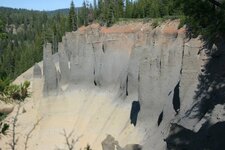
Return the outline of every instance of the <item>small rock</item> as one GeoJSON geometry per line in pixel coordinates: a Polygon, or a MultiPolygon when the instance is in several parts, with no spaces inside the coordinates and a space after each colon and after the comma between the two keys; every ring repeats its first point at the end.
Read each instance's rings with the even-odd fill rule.
{"type": "Polygon", "coordinates": [[[0,113],[4,113],[8,114],[12,112],[14,108],[14,106],[9,104],[1,104],[0,107],[0,113]]]}
{"type": "Polygon", "coordinates": [[[34,66],[33,72],[33,76],[36,78],[41,78],[42,76],[42,72],[40,66],[36,63],[34,66]]]}
{"type": "Polygon", "coordinates": [[[23,108],[22,113],[26,113],[26,110],[27,109],[23,108]]]}

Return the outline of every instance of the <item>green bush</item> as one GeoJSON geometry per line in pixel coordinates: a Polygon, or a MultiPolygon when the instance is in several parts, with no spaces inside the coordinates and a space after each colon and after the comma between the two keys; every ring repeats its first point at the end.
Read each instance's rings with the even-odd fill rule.
{"type": "Polygon", "coordinates": [[[10,83],[11,82],[9,78],[2,76],[1,72],[0,75],[0,92],[3,92],[6,86],[7,87],[10,83]]]}
{"type": "Polygon", "coordinates": [[[184,16],[180,16],[180,22],[178,28],[178,29],[182,28],[185,24],[186,20],[186,17],[184,16]]]}
{"type": "Polygon", "coordinates": [[[7,116],[7,114],[5,113],[1,113],[0,111],[0,122],[4,120],[7,116]]]}
{"type": "Polygon", "coordinates": [[[1,134],[6,135],[7,130],[9,129],[9,125],[6,123],[1,122],[7,117],[7,114],[5,113],[0,113],[0,136],[1,134]]]}
{"type": "Polygon", "coordinates": [[[151,25],[152,25],[153,28],[157,28],[155,27],[159,26],[159,21],[158,20],[154,20],[151,25]]]}
{"type": "Polygon", "coordinates": [[[1,134],[6,135],[7,130],[9,129],[9,125],[6,123],[4,123],[0,122],[0,136],[1,134]]]}
{"type": "Polygon", "coordinates": [[[11,84],[4,89],[3,94],[8,98],[14,99],[15,100],[24,101],[25,98],[30,96],[30,93],[28,91],[29,85],[30,87],[30,83],[29,81],[25,81],[24,83],[19,85],[13,84],[11,84]]]}
{"type": "Polygon", "coordinates": [[[175,20],[180,18],[180,16],[176,15],[166,15],[168,16],[163,16],[163,20],[175,20]]]}

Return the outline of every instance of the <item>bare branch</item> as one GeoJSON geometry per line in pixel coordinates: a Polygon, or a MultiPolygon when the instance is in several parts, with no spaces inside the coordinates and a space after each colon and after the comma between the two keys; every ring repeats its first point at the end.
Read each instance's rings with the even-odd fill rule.
{"type": "Polygon", "coordinates": [[[16,128],[18,119],[19,113],[21,107],[20,102],[15,116],[13,119],[12,134],[12,143],[9,143],[10,146],[12,150],[15,150],[16,149],[17,141],[18,143],[18,138],[16,138],[16,128]]]}
{"type": "Polygon", "coordinates": [[[41,119],[38,119],[36,123],[34,124],[32,128],[28,133],[26,136],[25,145],[25,150],[27,150],[28,146],[28,142],[29,140],[32,136],[32,134],[35,129],[39,124],[40,122],[43,118],[39,118],[41,119]]]}
{"type": "Polygon", "coordinates": [[[63,131],[63,136],[65,137],[67,148],[68,146],[68,150],[73,150],[75,145],[79,140],[82,136],[79,136],[75,141],[72,137],[72,139],[69,139],[73,136],[73,132],[75,131],[72,131],[67,135],[65,128],[63,131]]]}
{"type": "Polygon", "coordinates": [[[67,147],[68,147],[68,150],[73,150],[74,145],[72,143],[71,144],[69,140],[71,136],[73,133],[73,131],[70,132],[68,136],[66,132],[64,128],[63,132],[65,132],[63,134],[65,138],[67,147]]]}

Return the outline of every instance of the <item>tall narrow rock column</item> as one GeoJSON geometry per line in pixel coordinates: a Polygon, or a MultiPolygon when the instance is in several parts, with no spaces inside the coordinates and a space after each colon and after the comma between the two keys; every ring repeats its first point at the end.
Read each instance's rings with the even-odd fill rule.
{"type": "Polygon", "coordinates": [[[57,93],[58,85],[57,72],[56,67],[53,61],[52,50],[52,45],[49,43],[47,43],[44,47],[43,57],[44,57],[43,65],[44,73],[44,95],[48,95],[55,94],[57,93]]]}

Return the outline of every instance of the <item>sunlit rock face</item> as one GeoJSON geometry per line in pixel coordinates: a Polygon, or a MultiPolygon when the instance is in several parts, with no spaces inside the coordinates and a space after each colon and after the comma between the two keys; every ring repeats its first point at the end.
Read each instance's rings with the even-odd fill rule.
{"type": "MultiPolygon", "coordinates": [[[[124,150],[127,144],[139,144],[138,149],[151,150],[159,150],[168,148],[171,144],[176,144],[173,138],[167,139],[168,135],[172,134],[176,127],[190,130],[193,134],[203,127],[205,122],[209,122],[211,118],[210,115],[217,104],[223,104],[223,100],[210,103],[205,103],[205,99],[211,98],[211,94],[207,97],[208,92],[216,91],[218,98],[222,98],[224,93],[220,90],[216,90],[224,87],[222,83],[217,83],[215,79],[209,78],[209,82],[206,86],[200,78],[205,75],[205,72],[213,69],[206,68],[212,58],[206,54],[206,50],[202,50],[203,44],[199,38],[193,39],[187,39],[185,35],[185,28],[178,29],[179,21],[166,21],[156,28],[152,28],[150,23],[143,24],[139,23],[116,25],[110,28],[105,28],[95,24],[80,28],[77,32],[66,33],[58,47],[59,47],[58,53],[51,55],[51,45],[47,44],[44,49],[44,59],[43,63],[44,81],[44,88],[43,90],[46,102],[42,102],[41,109],[48,103],[54,111],[48,111],[47,107],[42,111],[52,116],[45,120],[46,125],[50,124],[48,119],[57,121],[51,125],[54,128],[56,122],[58,123],[57,129],[60,130],[67,125],[62,123],[64,119],[63,118],[58,122],[57,119],[61,113],[66,111],[69,114],[75,114],[67,118],[73,126],[68,125],[69,129],[75,129],[81,135],[79,147],[89,143],[95,148],[101,148],[101,143],[109,135],[116,143],[109,143],[103,146],[103,150],[113,150],[119,147],[124,150]],[[212,86],[212,91],[207,91],[212,86]],[[73,108],[79,109],[80,111],[73,110],[73,108]],[[56,100],[51,96],[57,96],[56,100]],[[199,90],[201,86],[204,91],[199,90]],[[61,105],[63,109],[57,108],[61,105]],[[85,95],[79,94],[79,91],[85,95]],[[53,114],[57,112],[58,116],[53,114]],[[172,122],[173,128],[170,127],[172,122]]],[[[224,67],[223,56],[220,61],[219,67],[224,67]]],[[[209,127],[213,124],[217,123],[220,119],[214,119],[213,123],[208,125],[209,127]]],[[[216,107],[215,114],[221,109],[216,107]]],[[[49,129],[43,128],[47,133],[49,129]]],[[[216,49],[214,44],[211,49],[216,49]]]]}

